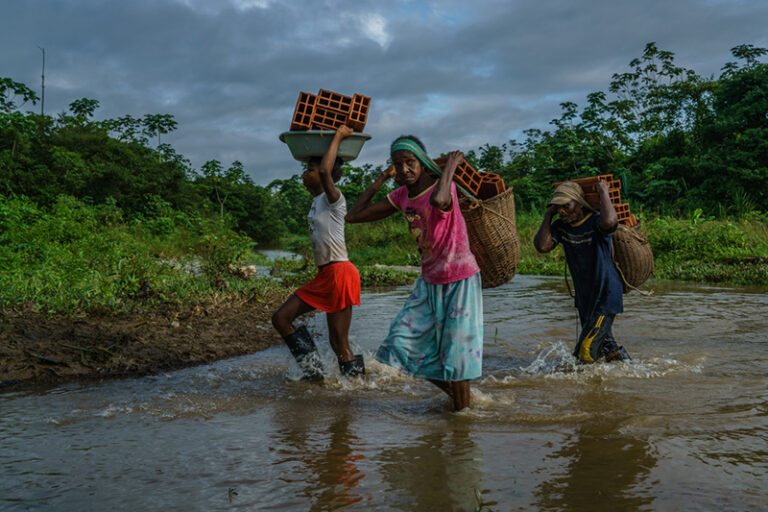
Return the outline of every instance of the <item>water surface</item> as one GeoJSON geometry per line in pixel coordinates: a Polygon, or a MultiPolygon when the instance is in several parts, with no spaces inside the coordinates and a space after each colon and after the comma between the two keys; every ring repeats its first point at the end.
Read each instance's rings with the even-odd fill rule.
{"type": "Polygon", "coordinates": [[[485,340],[484,376],[473,383],[473,410],[453,414],[448,398],[431,385],[402,376],[370,358],[411,288],[364,294],[362,306],[354,311],[351,341],[365,356],[369,373],[364,380],[340,381],[325,339],[324,316],[312,320],[330,375],[322,386],[296,381],[298,370],[283,346],[256,354],[146,378],[68,385],[53,389],[0,395],[0,510],[437,510],[756,510],[768,509],[768,296],[764,290],[677,284],[658,285],[654,296],[625,295],[625,312],[615,320],[615,335],[633,357],[633,362],[576,367],[569,356],[577,331],[576,312],[561,279],[519,275],[506,285],[484,292],[485,340]]]}

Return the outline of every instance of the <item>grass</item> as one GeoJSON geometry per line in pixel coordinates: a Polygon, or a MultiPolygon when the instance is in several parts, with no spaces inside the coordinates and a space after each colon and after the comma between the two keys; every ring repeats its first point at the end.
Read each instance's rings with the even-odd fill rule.
{"type": "Polygon", "coordinates": [[[262,261],[262,257],[253,254],[250,240],[231,231],[221,219],[192,218],[177,213],[157,219],[123,221],[118,209],[107,206],[91,206],[64,196],[52,207],[43,209],[22,198],[5,198],[0,196],[0,302],[0,311],[29,310],[43,313],[102,314],[149,311],[162,307],[182,307],[208,300],[241,300],[245,297],[282,293],[283,285],[270,278],[246,278],[236,270],[240,262],[262,261]]]}

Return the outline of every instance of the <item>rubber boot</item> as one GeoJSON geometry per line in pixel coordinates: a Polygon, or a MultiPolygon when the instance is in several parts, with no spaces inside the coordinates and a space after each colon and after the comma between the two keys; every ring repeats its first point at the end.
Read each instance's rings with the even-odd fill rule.
{"type": "Polygon", "coordinates": [[[628,361],[632,359],[622,345],[619,349],[605,356],[605,362],[618,361],[628,361]]]}
{"type": "Polygon", "coordinates": [[[284,339],[291,353],[297,362],[304,375],[303,380],[318,381],[323,379],[323,368],[321,358],[309,332],[303,325],[295,329],[294,333],[284,337],[284,339]]]}
{"type": "Polygon", "coordinates": [[[365,369],[363,357],[362,355],[355,355],[353,360],[348,361],[344,362],[339,362],[339,366],[341,375],[345,377],[353,377],[365,374],[365,369]]]}

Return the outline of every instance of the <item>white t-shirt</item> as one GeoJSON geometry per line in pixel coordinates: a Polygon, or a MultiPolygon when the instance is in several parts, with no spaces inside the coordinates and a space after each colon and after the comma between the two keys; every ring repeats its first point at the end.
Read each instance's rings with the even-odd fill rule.
{"type": "Polygon", "coordinates": [[[308,216],[308,220],[315,262],[318,267],[333,261],[348,261],[348,256],[345,243],[344,218],[347,212],[346,201],[342,193],[334,204],[329,204],[326,194],[322,193],[314,198],[308,216]]]}

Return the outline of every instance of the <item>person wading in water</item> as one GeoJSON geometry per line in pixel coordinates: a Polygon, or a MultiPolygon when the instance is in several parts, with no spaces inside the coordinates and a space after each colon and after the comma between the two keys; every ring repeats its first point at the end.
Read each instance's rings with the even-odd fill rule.
{"type": "Polygon", "coordinates": [[[576,182],[565,182],[557,187],[544,215],[541,225],[534,237],[534,246],[539,253],[551,252],[559,242],[563,246],[567,263],[573,280],[575,292],[575,305],[578,310],[581,327],[579,338],[573,353],[582,363],[593,363],[603,357],[607,361],[630,360],[629,356],[625,349],[617,345],[612,333],[612,325],[616,314],[623,312],[623,284],[611,256],[612,233],[616,230],[618,223],[617,215],[608,194],[608,186],[603,180],[594,185],[600,199],[600,212],[594,212],[586,201],[582,188],[576,182]],[[552,217],[557,213],[560,217],[552,223],[552,217]]]}
{"type": "Polygon", "coordinates": [[[416,239],[421,255],[421,275],[416,281],[413,292],[391,325],[389,333],[375,355],[377,360],[416,378],[427,379],[449,395],[456,411],[470,407],[470,380],[481,377],[483,340],[482,301],[480,270],[469,246],[466,225],[459,207],[456,186],[451,179],[464,154],[459,151],[451,152],[439,178],[440,169],[427,155],[423,143],[410,134],[399,138],[391,146],[392,166],[384,172],[362,193],[345,218],[350,223],[376,221],[401,210],[408,222],[411,235],[416,239]],[[391,176],[401,185],[380,202],[371,203],[372,197],[391,176]]]}
{"type": "Polygon", "coordinates": [[[323,158],[315,157],[310,159],[302,176],[303,184],[314,197],[308,218],[315,262],[318,267],[318,275],[293,293],[272,316],[272,324],[285,341],[307,380],[322,380],[323,369],[319,354],[310,334],[305,325],[295,328],[291,323],[298,317],[316,309],[326,312],[330,344],[337,357],[341,374],[350,377],[365,374],[363,355],[354,355],[349,346],[348,337],[352,313],[352,305],[360,305],[360,280],[358,271],[349,260],[345,243],[344,218],[346,211],[346,200],[335,184],[342,176],[341,159],[337,157],[338,147],[341,141],[353,133],[352,127],[342,126],[336,132],[323,158]]]}

